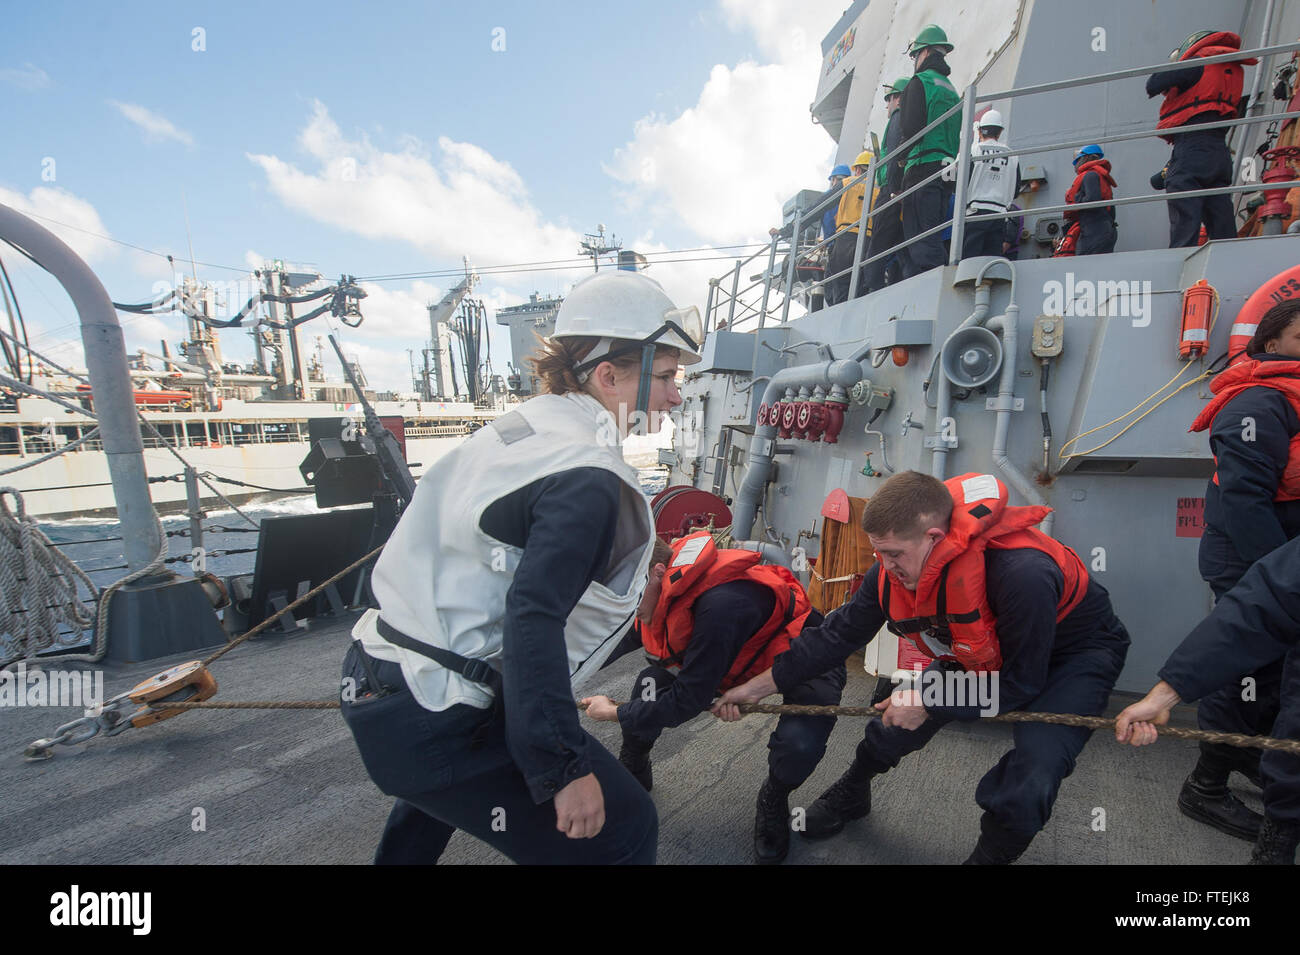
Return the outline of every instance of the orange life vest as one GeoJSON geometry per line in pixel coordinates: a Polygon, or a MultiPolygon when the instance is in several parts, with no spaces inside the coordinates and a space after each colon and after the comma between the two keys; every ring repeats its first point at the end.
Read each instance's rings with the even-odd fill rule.
{"type": "MultiPolygon", "coordinates": [[[[1251,359],[1230,366],[1216,377],[1210,385],[1215,396],[1196,418],[1189,430],[1195,432],[1211,428],[1215,417],[1227,403],[1243,391],[1252,387],[1268,387],[1282,392],[1300,417],[1300,361],[1262,361],[1258,359],[1251,359]]],[[[1275,501],[1300,500],[1300,430],[1290,440],[1287,464],[1274,497],[1275,501]]],[[[1217,469],[1212,479],[1215,484],[1219,483],[1217,469]]]]}
{"type": "MultiPolygon", "coordinates": [[[[1084,178],[1089,171],[1097,172],[1100,183],[1101,199],[1106,200],[1113,198],[1113,187],[1117,184],[1110,173],[1111,166],[1109,160],[1103,158],[1082,163],[1076,168],[1076,178],[1065,194],[1065,203],[1072,204],[1079,202],[1084,178]]],[[[1063,212],[1064,219],[1073,220],[1081,213],[1067,209],[1063,212]]],[[[1113,218],[1114,214],[1114,207],[1104,207],[1113,218]]],[[[1098,211],[1095,209],[1083,211],[1098,211]]]]}
{"type": "Polygon", "coordinates": [[[1071,222],[1062,235],[1053,253],[1053,257],[1068,257],[1077,255],[1077,244],[1081,234],[1081,223],[1076,219],[1071,222]]]}
{"type": "Polygon", "coordinates": [[[882,568],[878,578],[878,598],[891,632],[909,639],[925,654],[936,659],[956,660],[968,671],[998,670],[1002,663],[995,618],[987,601],[985,573],[985,549],[1037,549],[1049,555],[1064,574],[1063,595],[1057,606],[1057,623],[1080,603],[1089,585],[1087,572],[1076,552],[1034,528],[1052,510],[1046,506],[1009,507],[1006,486],[990,474],[964,474],[945,482],[955,502],[948,534],[933,547],[913,592],[907,589],[882,568]]]}
{"type": "MultiPolygon", "coordinates": [[[[1258,63],[1254,57],[1244,60],[1204,65],[1200,81],[1181,93],[1175,86],[1166,91],[1159,113],[1158,130],[1180,126],[1196,115],[1208,112],[1227,117],[1236,115],[1241,99],[1243,84],[1243,65],[1258,63]]],[[[1190,47],[1179,61],[1227,54],[1241,49],[1241,40],[1237,34],[1221,31],[1209,35],[1190,47]]],[[[1171,136],[1162,136],[1167,142],[1172,142],[1171,136]]]]}
{"type": "Polygon", "coordinates": [[[762,627],[746,642],[719,686],[724,691],[747,681],[770,667],[776,656],[788,649],[791,640],[798,636],[812,608],[805,591],[790,571],[783,567],[759,564],[762,555],[752,551],[733,549],[719,550],[707,531],[692,534],[676,542],[650,626],[641,628],[643,646],[650,655],[669,667],[680,666],[694,631],[694,604],[703,593],[716,586],[738,580],[746,580],[764,585],[772,590],[775,598],[773,611],[762,627]]]}

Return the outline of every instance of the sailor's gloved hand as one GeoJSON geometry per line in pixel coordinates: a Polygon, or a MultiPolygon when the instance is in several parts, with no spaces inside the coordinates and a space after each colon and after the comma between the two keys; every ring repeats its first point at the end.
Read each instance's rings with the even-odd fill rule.
{"type": "Polygon", "coordinates": [[[1165,184],[1167,172],[1167,165],[1150,177],[1150,184],[1154,190],[1161,191],[1165,190],[1165,184]]]}
{"type": "Polygon", "coordinates": [[[746,683],[725,692],[721,698],[714,703],[710,710],[715,717],[728,722],[738,721],[743,715],[739,710],[737,704],[758,702],[778,691],[771,675],[770,668],[746,683]]]}
{"type": "Polygon", "coordinates": [[[594,773],[590,773],[571,782],[558,792],[554,798],[557,821],[556,828],[571,839],[595,837],[602,829],[605,821],[603,792],[594,773]]]}
{"type": "Polygon", "coordinates": [[[921,702],[921,695],[918,691],[909,689],[894,690],[890,697],[875,704],[875,708],[883,712],[882,721],[886,726],[895,726],[911,731],[916,729],[928,719],[928,714],[921,702]]]}
{"type": "Polygon", "coordinates": [[[1121,743],[1128,742],[1135,746],[1148,745],[1158,738],[1156,727],[1168,723],[1171,707],[1181,701],[1180,697],[1167,682],[1160,681],[1143,699],[1125,708],[1117,717],[1116,728],[1116,740],[1121,743]]]}

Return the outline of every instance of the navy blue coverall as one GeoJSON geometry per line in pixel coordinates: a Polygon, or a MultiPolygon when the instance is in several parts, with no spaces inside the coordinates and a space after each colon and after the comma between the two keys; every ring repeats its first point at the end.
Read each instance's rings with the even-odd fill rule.
{"type": "MultiPolygon", "coordinates": [[[[1117,229],[1112,209],[1107,206],[1078,211],[1077,218],[1081,229],[1076,245],[1075,255],[1106,254],[1114,251],[1117,240],[1117,229]]],[[[1077,201],[1081,203],[1103,201],[1100,174],[1095,170],[1090,170],[1084,175],[1077,201]]]]}
{"type": "Polygon", "coordinates": [[[397,797],[375,857],[376,864],[433,864],[456,829],[462,829],[523,864],[654,864],[659,818],[647,792],[601,743],[582,729],[570,684],[563,632],[565,621],[587,587],[606,564],[612,549],[622,483],[612,472],[598,468],[578,468],[539,479],[491,504],[479,524],[490,537],[524,549],[508,595],[503,637],[503,720],[486,710],[460,703],[441,711],[428,711],[413,699],[397,664],[370,658],[355,640],[344,661],[342,677],[356,680],[358,701],[341,705],[373,781],[383,792],[397,797]],[[568,783],[594,772],[603,792],[606,821],[600,833],[591,839],[571,839],[556,829],[555,794],[568,783]],[[389,692],[365,697],[377,684],[389,692]]]}
{"type": "MultiPolygon", "coordinates": [[[[1181,132],[1171,135],[1172,151],[1165,173],[1165,191],[1169,194],[1184,191],[1230,186],[1233,176],[1232,159],[1225,140],[1226,128],[1181,132]]],[[[1170,248],[1197,246],[1202,222],[1206,227],[1208,239],[1235,238],[1236,230],[1231,197],[1226,194],[1209,197],[1167,200],[1170,225],[1170,248]]],[[[1181,92],[1193,87],[1201,78],[1203,67],[1193,66],[1184,69],[1164,71],[1150,76],[1145,84],[1148,97],[1154,97],[1174,88],[1181,92]]],[[[1198,124],[1219,121],[1229,118],[1212,111],[1194,115],[1174,129],[1183,129],[1198,124]]]]}
{"type": "MultiPolygon", "coordinates": [[[[1102,712],[1125,660],[1130,640],[1126,630],[1114,613],[1106,589],[1091,579],[1083,600],[1058,624],[1055,619],[1064,584],[1063,574],[1050,557],[1035,548],[986,551],[987,598],[996,618],[1003,663],[998,680],[997,711],[1019,710],[1097,715],[1102,712]]],[[[1017,723],[1013,729],[1014,747],[983,777],[976,790],[976,802],[1004,829],[1029,839],[1047,824],[1060,784],[1070,774],[1091,730],[1049,724],[1017,723]]],[[[779,689],[794,686],[868,644],[886,619],[877,597],[879,563],[870,569],[851,603],[831,613],[818,630],[806,630],[774,664],[771,676],[779,689]]],[[[884,773],[908,754],[922,748],[947,722],[979,718],[978,706],[958,706],[926,706],[929,718],[915,730],[885,726],[881,720],[870,720],[857,750],[858,764],[871,773],[884,773]]]]}
{"type": "MultiPolygon", "coordinates": [[[[1158,673],[1186,701],[1204,697],[1229,680],[1229,691],[1240,697],[1242,676],[1277,666],[1281,672],[1280,706],[1271,734],[1278,738],[1300,740],[1300,539],[1293,539],[1257,561],[1231,590],[1221,596],[1212,613],[1187,636],[1158,673]]],[[[1266,816],[1281,821],[1300,824],[1300,756],[1266,749],[1260,761],[1266,816]]]]}
{"type": "MultiPolygon", "coordinates": [[[[1210,441],[1219,480],[1207,482],[1203,532],[1198,553],[1199,571],[1218,599],[1234,587],[1253,563],[1300,535],[1300,501],[1273,501],[1288,461],[1290,441],[1300,426],[1295,410],[1282,392],[1258,385],[1242,391],[1221,409],[1210,428],[1210,441]]],[[[1255,700],[1243,700],[1239,685],[1204,694],[1198,708],[1198,724],[1202,729],[1257,735],[1269,733],[1277,714],[1283,663],[1279,659],[1255,673],[1255,700]]],[[[1201,743],[1201,752],[1211,760],[1235,766],[1247,751],[1221,744],[1201,743]]],[[[1282,356],[1264,354],[1251,356],[1262,361],[1291,360],[1282,356]]]]}
{"type": "MultiPolygon", "coordinates": [[[[625,736],[649,748],[665,728],[678,726],[709,709],[722,681],[742,652],[744,645],[772,615],[775,599],[771,589],[753,581],[737,580],[707,590],[694,604],[694,628],[677,674],[660,665],[650,665],[638,675],[630,693],[630,701],[618,706],[618,717],[625,736]]],[[[835,722],[835,717],[783,715],[769,739],[769,769],[774,779],[791,790],[800,786],[811,774],[823,755],[835,722]]],[[[842,661],[787,691],[785,704],[838,705],[847,677],[842,661]]],[[[821,624],[821,615],[814,611],[807,626],[821,624]]]]}
{"type": "MultiPolygon", "coordinates": [[[[873,208],[880,206],[894,197],[902,186],[902,163],[906,156],[897,156],[897,146],[903,139],[899,109],[889,115],[882,142],[886,173],[884,183],[876,197],[873,208]]],[[[893,248],[904,240],[900,203],[896,203],[878,215],[873,215],[870,245],[864,254],[868,259],[893,248]]],[[[891,282],[902,278],[900,255],[882,257],[877,261],[865,266],[859,290],[860,294],[872,292],[884,287],[888,278],[891,282]]]]}

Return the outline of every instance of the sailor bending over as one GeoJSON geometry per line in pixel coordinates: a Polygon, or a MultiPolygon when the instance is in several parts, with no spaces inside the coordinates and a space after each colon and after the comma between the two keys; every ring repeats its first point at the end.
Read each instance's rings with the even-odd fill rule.
{"type": "MultiPolygon", "coordinates": [[[[978,719],[982,707],[949,695],[934,703],[932,674],[944,668],[962,668],[976,674],[996,674],[997,702],[992,709],[1100,715],[1123,665],[1130,640],[1103,587],[1090,578],[1075,552],[1033,528],[1050,512],[1047,507],[1007,507],[1007,489],[991,475],[964,474],[945,483],[916,472],[903,472],[886,481],[864,509],[862,522],[878,557],[852,601],[828,615],[821,627],[804,631],[765,673],[723,695],[713,712],[726,721],[740,718],[736,703],[754,702],[824,671],[871,641],[883,623],[935,659],[922,678],[927,693],[900,690],[878,705],[884,718],[869,721],[850,768],[807,810],[805,837],[829,837],[871,810],[870,779],[890,770],[907,754],[920,749],[949,721],[978,719]]],[[[1047,823],[1062,780],[1069,775],[1091,732],[1080,728],[1026,722],[1013,727],[1014,746],[980,781],[974,797],[984,810],[979,837],[967,864],[1011,863],[1047,823]]]]}
{"type": "MultiPolygon", "coordinates": [[[[649,753],[663,729],[678,726],[709,709],[716,695],[769,668],[775,657],[789,647],[804,627],[822,622],[794,576],[783,567],[760,565],[757,551],[716,548],[708,531],[678,539],[672,546],[657,541],[647,590],[641,606],[639,636],[652,664],[637,676],[629,702],[617,706],[605,695],[586,699],[588,717],[621,723],[623,738],[620,760],[648,790],[653,786],[649,753]]],[[[823,756],[835,717],[788,715],[781,718],[769,740],[769,773],[758,794],[754,837],[755,857],[760,864],[780,863],[788,853],[790,827],[789,794],[809,777],[823,756]]],[[[789,689],[786,704],[838,705],[847,675],[841,662],[789,689]]]]}

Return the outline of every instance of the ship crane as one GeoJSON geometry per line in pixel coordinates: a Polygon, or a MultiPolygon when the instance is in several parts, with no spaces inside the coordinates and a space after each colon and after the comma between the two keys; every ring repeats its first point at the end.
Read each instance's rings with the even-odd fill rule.
{"type": "Polygon", "coordinates": [[[463,301],[472,291],[480,277],[464,259],[465,277],[448,291],[441,300],[428,306],[430,334],[429,347],[422,349],[423,367],[417,386],[423,400],[455,398],[458,388],[454,376],[452,339],[455,334],[455,317],[463,301]]]}

